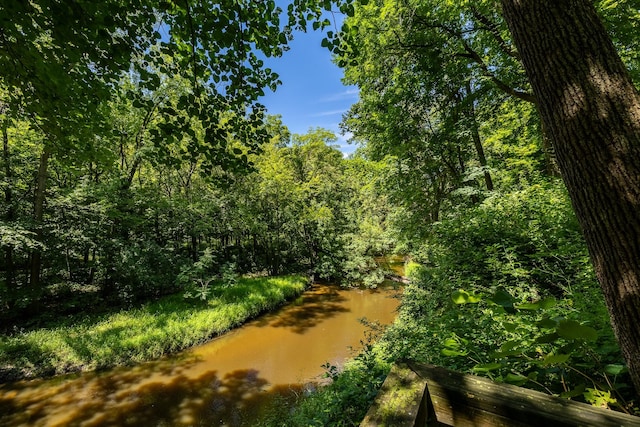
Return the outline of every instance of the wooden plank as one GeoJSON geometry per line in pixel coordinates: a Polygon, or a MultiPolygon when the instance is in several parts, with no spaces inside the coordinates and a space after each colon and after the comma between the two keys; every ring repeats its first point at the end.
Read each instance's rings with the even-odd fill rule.
{"type": "Polygon", "coordinates": [[[426,381],[421,379],[418,374],[405,365],[396,365],[392,367],[367,414],[359,427],[422,427],[426,424],[416,424],[417,419],[426,420],[426,399],[424,399],[426,381]]]}
{"type": "Polygon", "coordinates": [[[508,426],[587,426],[602,427],[625,426],[640,426],[640,418],[585,404],[555,397],[531,390],[507,384],[499,384],[485,378],[463,374],[430,365],[411,363],[407,365],[422,379],[418,383],[426,382],[428,393],[428,404],[432,405],[438,422],[446,425],[457,426],[491,427],[508,426]]]}

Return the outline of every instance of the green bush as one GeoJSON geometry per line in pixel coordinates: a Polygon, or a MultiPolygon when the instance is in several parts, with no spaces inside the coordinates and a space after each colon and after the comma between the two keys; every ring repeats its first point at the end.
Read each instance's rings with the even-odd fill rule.
{"type": "Polygon", "coordinates": [[[491,377],[496,380],[522,385],[566,397],[575,397],[594,403],[626,407],[624,396],[630,393],[621,356],[609,324],[605,305],[590,264],[587,251],[564,189],[558,185],[535,185],[518,192],[494,195],[475,208],[459,212],[433,226],[433,234],[417,258],[423,263],[423,267],[412,266],[407,269],[413,283],[406,287],[400,314],[380,345],[393,359],[410,358],[491,377]]]}

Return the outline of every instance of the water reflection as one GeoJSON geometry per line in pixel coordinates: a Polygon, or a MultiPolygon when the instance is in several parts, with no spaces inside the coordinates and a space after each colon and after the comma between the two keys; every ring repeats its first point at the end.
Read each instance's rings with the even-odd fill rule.
{"type": "Polygon", "coordinates": [[[26,381],[0,386],[0,426],[118,426],[163,425],[168,426],[219,425],[236,426],[251,425],[250,421],[271,399],[299,394],[306,383],[316,380],[322,372],[321,365],[327,362],[338,364],[349,355],[349,347],[357,347],[366,329],[357,319],[364,317],[384,323],[391,323],[398,303],[393,290],[374,291],[343,290],[330,286],[315,286],[298,301],[278,312],[263,317],[204,345],[176,356],[132,367],[45,380],[26,381]]]}
{"type": "Polygon", "coordinates": [[[344,304],[347,300],[344,291],[340,293],[339,288],[326,286],[324,287],[317,286],[305,294],[297,301],[292,304],[285,310],[273,315],[264,316],[264,321],[271,327],[287,327],[297,333],[303,334],[310,328],[314,327],[330,318],[349,311],[348,304],[344,304]]]}
{"type": "Polygon", "coordinates": [[[216,371],[209,371],[197,378],[190,378],[184,375],[174,375],[170,381],[144,382],[135,388],[130,385],[141,380],[140,375],[122,374],[97,377],[88,382],[71,381],[60,387],[53,386],[45,390],[34,391],[32,384],[16,392],[4,393],[0,407],[3,414],[12,414],[2,418],[3,425],[64,426],[126,426],[159,425],[185,426],[213,424],[235,426],[247,425],[257,410],[276,395],[287,395],[301,390],[281,386],[263,390],[268,381],[255,370],[247,369],[230,372],[221,377],[216,371]],[[19,402],[19,406],[12,406],[14,402],[19,402]]]}

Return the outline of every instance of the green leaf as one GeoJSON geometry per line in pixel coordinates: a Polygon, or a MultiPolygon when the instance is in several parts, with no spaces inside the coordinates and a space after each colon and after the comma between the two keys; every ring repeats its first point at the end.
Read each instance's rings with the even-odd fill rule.
{"type": "Polygon", "coordinates": [[[542,366],[556,365],[564,363],[568,360],[569,360],[570,356],[569,354],[560,354],[558,355],[550,354],[546,356],[542,362],[542,366]]]}
{"type": "Polygon", "coordinates": [[[490,356],[491,357],[495,359],[498,359],[506,357],[515,356],[520,356],[524,353],[520,350],[509,350],[505,351],[499,351],[491,353],[490,356]]]}
{"type": "Polygon", "coordinates": [[[491,301],[507,310],[513,310],[513,306],[514,300],[512,296],[507,292],[503,290],[499,290],[492,296],[491,301]]]}
{"type": "Polygon", "coordinates": [[[610,404],[616,404],[617,400],[611,397],[611,392],[607,391],[590,388],[586,388],[586,390],[583,394],[585,400],[595,406],[601,407],[608,408],[610,404]]]}
{"type": "Polygon", "coordinates": [[[550,297],[533,303],[526,303],[520,304],[515,306],[515,308],[523,310],[531,310],[548,309],[553,307],[556,305],[556,301],[554,297],[550,297]]]}
{"type": "Polygon", "coordinates": [[[517,324],[508,322],[504,322],[503,325],[504,329],[508,332],[514,332],[517,328],[517,324]]]}
{"type": "Polygon", "coordinates": [[[508,341],[503,343],[499,351],[493,352],[491,355],[491,357],[496,359],[511,356],[518,356],[523,354],[522,350],[516,348],[522,343],[518,341],[508,341]]]}
{"type": "Polygon", "coordinates": [[[481,298],[475,295],[469,293],[463,290],[454,291],[451,297],[452,301],[456,304],[460,304],[475,303],[480,302],[481,298]]]}
{"type": "Polygon", "coordinates": [[[353,17],[355,13],[355,9],[354,9],[353,5],[349,4],[346,8],[345,12],[348,17],[353,17]]]}
{"type": "Polygon", "coordinates": [[[598,335],[596,330],[590,327],[582,325],[576,321],[570,320],[560,320],[557,330],[557,333],[562,337],[566,339],[573,340],[595,341],[597,339],[598,335]]]}
{"type": "Polygon", "coordinates": [[[521,343],[517,341],[508,341],[504,343],[500,346],[501,351],[508,351],[513,349],[519,345],[521,343]]]}
{"type": "Polygon", "coordinates": [[[457,356],[466,356],[468,353],[469,352],[447,349],[446,348],[441,350],[442,355],[450,357],[457,356]]]}
{"type": "Polygon", "coordinates": [[[555,298],[551,297],[549,297],[544,299],[539,302],[540,308],[545,310],[553,307],[556,306],[557,302],[555,298]]]}
{"type": "Polygon", "coordinates": [[[503,379],[505,383],[506,383],[515,385],[520,386],[526,383],[529,379],[523,375],[510,373],[503,379]]]}
{"type": "Polygon", "coordinates": [[[444,340],[443,345],[448,348],[459,348],[459,341],[453,338],[448,338],[444,340]]]}
{"type": "Polygon", "coordinates": [[[624,373],[626,373],[628,370],[626,366],[619,364],[609,364],[604,367],[604,372],[611,375],[618,375],[624,373]]]}
{"type": "Polygon", "coordinates": [[[503,365],[499,363],[487,363],[483,364],[478,364],[476,365],[471,369],[475,372],[483,373],[493,371],[503,367],[503,365]]]}
{"type": "Polygon", "coordinates": [[[560,394],[560,397],[565,398],[571,398],[579,396],[583,394],[585,390],[585,384],[583,383],[568,391],[564,392],[560,394]]]}
{"type": "Polygon", "coordinates": [[[544,329],[553,329],[557,327],[558,322],[550,318],[543,318],[543,319],[538,322],[537,321],[537,326],[544,329]]]}
{"type": "Polygon", "coordinates": [[[548,334],[543,335],[538,338],[537,338],[535,342],[540,344],[549,343],[556,341],[559,337],[559,336],[556,332],[548,334]]]}
{"type": "Polygon", "coordinates": [[[540,304],[538,303],[522,303],[524,304],[520,304],[513,306],[517,309],[524,310],[536,310],[540,309],[540,304]]]}

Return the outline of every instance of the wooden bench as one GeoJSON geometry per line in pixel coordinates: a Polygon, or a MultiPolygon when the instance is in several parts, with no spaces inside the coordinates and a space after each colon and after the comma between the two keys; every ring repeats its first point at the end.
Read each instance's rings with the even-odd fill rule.
{"type": "Polygon", "coordinates": [[[436,426],[484,427],[529,426],[533,427],[580,426],[608,427],[613,426],[640,426],[640,418],[582,403],[567,400],[512,385],[496,383],[486,378],[454,372],[444,368],[430,365],[413,363],[394,364],[360,427],[413,427],[436,426]]]}

